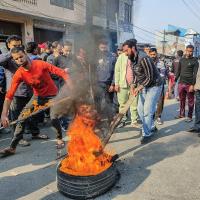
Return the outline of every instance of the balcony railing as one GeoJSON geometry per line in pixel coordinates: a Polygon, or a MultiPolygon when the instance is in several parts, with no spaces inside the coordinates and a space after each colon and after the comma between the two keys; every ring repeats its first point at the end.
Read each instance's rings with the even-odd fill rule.
{"type": "Polygon", "coordinates": [[[31,5],[37,6],[37,0],[12,0],[14,1],[26,4],[31,5]]]}

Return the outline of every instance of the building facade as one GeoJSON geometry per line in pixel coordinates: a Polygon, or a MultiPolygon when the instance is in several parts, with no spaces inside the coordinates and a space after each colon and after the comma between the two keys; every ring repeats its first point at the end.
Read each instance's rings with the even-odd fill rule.
{"type": "Polygon", "coordinates": [[[87,0],[87,15],[86,13],[87,24],[90,28],[96,41],[101,38],[105,38],[105,37],[111,41],[110,45],[112,50],[115,50],[119,44],[123,43],[125,40],[130,39],[134,37],[133,26],[133,14],[134,7],[133,0],[87,0]]]}
{"type": "Polygon", "coordinates": [[[0,3],[0,41],[3,42],[7,36],[13,34],[17,34],[22,36],[24,42],[35,41],[39,43],[47,41],[64,40],[66,39],[74,42],[76,35],[75,33],[86,23],[86,0],[28,0],[2,0],[0,3]]]}
{"type": "Polygon", "coordinates": [[[94,41],[98,41],[98,39],[105,37],[111,41],[110,45],[112,50],[116,49],[118,44],[122,43],[126,40],[134,37],[133,30],[133,4],[134,0],[0,0],[0,49],[2,44],[8,36],[14,34],[21,35],[23,39],[23,42],[36,41],[37,43],[41,43],[47,41],[64,40],[68,40],[75,44],[81,44],[85,36],[82,32],[90,32],[88,39],[90,39],[91,33],[94,38],[94,41]]]}

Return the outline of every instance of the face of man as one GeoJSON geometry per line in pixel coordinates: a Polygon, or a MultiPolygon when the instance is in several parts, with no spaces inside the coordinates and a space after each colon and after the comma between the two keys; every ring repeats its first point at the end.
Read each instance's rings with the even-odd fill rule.
{"type": "Polygon", "coordinates": [[[63,55],[68,56],[70,56],[72,52],[72,46],[64,46],[62,50],[63,54],[63,55]]]}
{"type": "Polygon", "coordinates": [[[19,53],[12,53],[12,57],[14,61],[15,61],[17,65],[22,66],[26,66],[28,62],[27,55],[22,51],[17,52],[19,53]]]}
{"type": "Polygon", "coordinates": [[[21,47],[22,45],[22,41],[18,40],[20,41],[12,40],[8,43],[8,48],[11,49],[15,47],[21,47]]]}
{"type": "Polygon", "coordinates": [[[185,54],[187,58],[191,58],[193,56],[193,52],[195,50],[192,48],[186,48],[185,54]]]}
{"type": "Polygon", "coordinates": [[[157,59],[157,53],[154,51],[150,52],[149,51],[149,55],[153,60],[154,61],[158,60],[157,59]]]}
{"type": "Polygon", "coordinates": [[[135,47],[130,48],[129,46],[127,50],[127,55],[129,58],[129,59],[133,60],[134,59],[137,52],[136,51],[135,47]]]}
{"type": "Polygon", "coordinates": [[[144,51],[148,56],[149,54],[150,48],[148,47],[144,47],[144,51]]]}
{"type": "Polygon", "coordinates": [[[106,44],[100,44],[99,46],[99,50],[104,53],[105,52],[109,51],[108,50],[108,45],[106,44]]]}
{"type": "Polygon", "coordinates": [[[128,45],[124,45],[123,48],[123,54],[124,52],[127,56],[128,54],[128,45]]]}
{"type": "Polygon", "coordinates": [[[63,49],[62,45],[58,44],[56,49],[57,53],[61,55],[62,53],[62,47],[63,49]]]}

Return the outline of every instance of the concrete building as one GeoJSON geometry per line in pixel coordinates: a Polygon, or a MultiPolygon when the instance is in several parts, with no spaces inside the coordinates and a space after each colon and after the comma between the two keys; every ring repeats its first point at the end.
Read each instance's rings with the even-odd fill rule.
{"type": "Polygon", "coordinates": [[[77,34],[76,34],[86,22],[86,0],[28,0],[0,0],[0,41],[3,42],[7,36],[13,34],[17,34],[22,36],[24,42],[35,41],[39,43],[47,41],[63,40],[64,39],[70,40],[73,42],[77,34]]]}
{"type": "Polygon", "coordinates": [[[134,8],[133,4],[134,0],[87,0],[87,24],[94,36],[96,41],[101,38],[108,38],[111,42],[111,50],[115,50],[118,44],[122,43],[126,40],[134,37],[133,26],[133,8],[134,8]]]}
{"type": "Polygon", "coordinates": [[[165,31],[159,32],[156,33],[156,46],[159,52],[159,53],[171,56],[174,56],[177,50],[182,50],[184,51],[186,46],[190,44],[194,46],[194,56],[198,57],[200,54],[200,34],[195,31],[191,29],[187,29],[171,25],[168,25],[168,26],[165,31]]]}

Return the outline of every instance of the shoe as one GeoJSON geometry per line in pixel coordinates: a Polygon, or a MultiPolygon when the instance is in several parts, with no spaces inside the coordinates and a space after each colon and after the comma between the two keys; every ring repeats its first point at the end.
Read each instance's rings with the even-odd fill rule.
{"type": "Polygon", "coordinates": [[[17,150],[12,148],[8,147],[10,148],[6,148],[0,151],[0,157],[2,158],[10,156],[15,154],[16,151],[17,150]]]}
{"type": "Polygon", "coordinates": [[[153,133],[157,133],[158,132],[158,128],[156,126],[151,130],[153,133]]]}
{"type": "Polygon", "coordinates": [[[196,133],[200,133],[200,129],[197,129],[193,127],[189,129],[188,132],[196,133]]]}
{"type": "Polygon", "coordinates": [[[140,140],[141,144],[145,144],[149,143],[152,139],[152,135],[150,136],[142,136],[142,138],[140,140]]]}
{"type": "Polygon", "coordinates": [[[132,127],[135,128],[140,128],[141,126],[137,121],[133,121],[131,124],[132,127]]]}
{"type": "Polygon", "coordinates": [[[189,117],[187,117],[185,121],[185,122],[189,123],[193,121],[193,119],[189,117]]]}
{"type": "Polygon", "coordinates": [[[163,125],[163,120],[162,122],[161,118],[157,118],[156,123],[159,125],[163,125]]]}
{"type": "Polygon", "coordinates": [[[121,122],[117,127],[118,128],[122,128],[127,124],[125,122],[121,122]]]}
{"type": "Polygon", "coordinates": [[[184,118],[186,117],[184,116],[179,115],[175,117],[175,119],[179,119],[184,118]]]}
{"type": "Polygon", "coordinates": [[[23,147],[26,147],[32,145],[26,140],[23,139],[19,141],[19,145],[23,147]]]}

